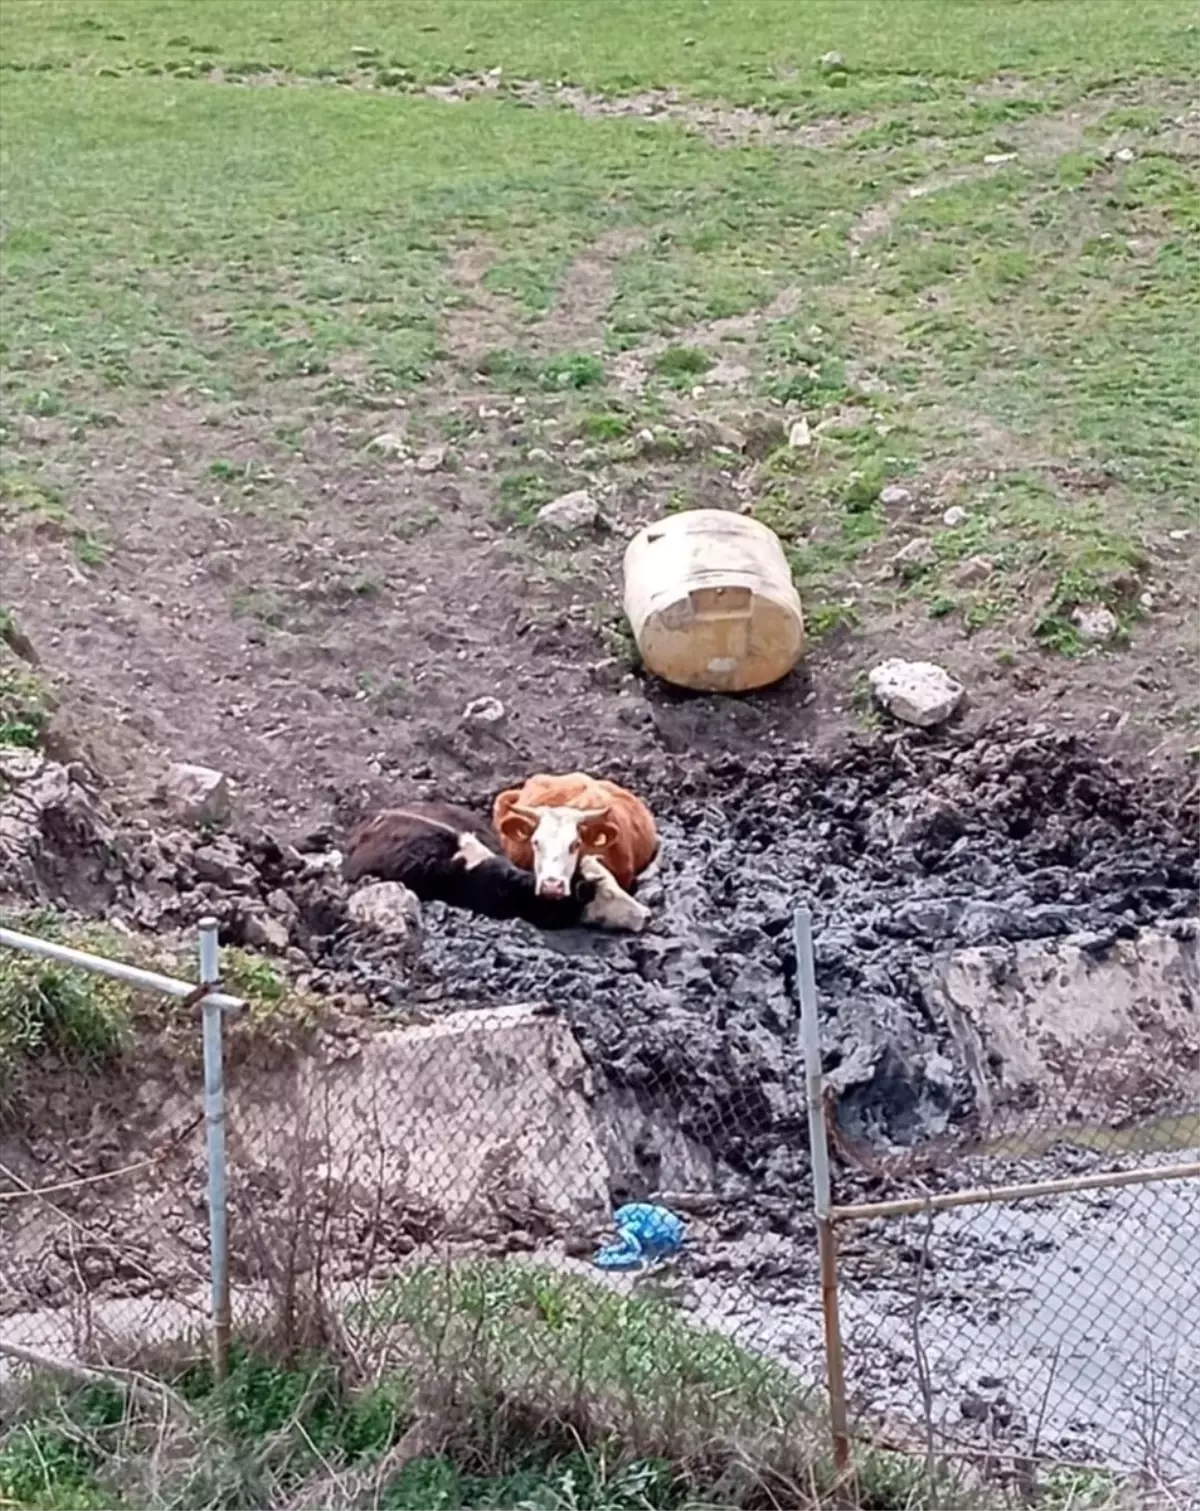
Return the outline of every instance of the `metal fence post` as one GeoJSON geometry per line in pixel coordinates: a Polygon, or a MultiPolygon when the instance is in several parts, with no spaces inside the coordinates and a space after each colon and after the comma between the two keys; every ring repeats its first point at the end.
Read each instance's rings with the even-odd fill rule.
{"type": "MultiPolygon", "coordinates": [[[[204,1104],[208,1174],[212,1331],[212,1362],[215,1379],[223,1381],[228,1372],[231,1325],[226,1166],[226,1135],[221,1002],[211,994],[202,1000],[204,1073],[204,1104]]],[[[215,986],[219,981],[219,951],[217,920],[207,916],[199,924],[200,984],[215,986]]]]}
{"type": "Polygon", "coordinates": [[[833,1217],[830,1166],[824,1106],[823,1079],[811,919],[809,909],[799,905],[794,912],[794,937],[804,1059],[814,1207],[818,1240],[829,1406],[834,1462],[840,1480],[848,1480],[852,1472],[842,1341],[838,1303],[837,1246],[833,1217]]]}

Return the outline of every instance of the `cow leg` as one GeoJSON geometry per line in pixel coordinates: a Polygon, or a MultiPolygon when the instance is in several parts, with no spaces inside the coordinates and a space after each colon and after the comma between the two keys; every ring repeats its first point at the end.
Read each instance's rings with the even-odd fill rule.
{"type": "Polygon", "coordinates": [[[585,907],[582,920],[586,924],[604,928],[638,933],[643,930],[650,916],[649,909],[628,895],[597,857],[589,855],[580,860],[578,870],[584,880],[595,883],[596,895],[585,907]]]}
{"type": "Polygon", "coordinates": [[[458,850],[455,857],[456,861],[461,860],[466,870],[472,870],[481,864],[496,858],[493,852],[474,834],[464,831],[458,835],[458,850]]]}

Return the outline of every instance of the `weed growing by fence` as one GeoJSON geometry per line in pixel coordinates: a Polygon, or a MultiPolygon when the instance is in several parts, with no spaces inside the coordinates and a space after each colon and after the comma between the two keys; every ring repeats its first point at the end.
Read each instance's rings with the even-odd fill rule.
{"type": "Polygon", "coordinates": [[[32,957],[6,951],[0,955],[0,1095],[23,1063],[37,1056],[52,1056],[95,1069],[116,1059],[129,1042],[132,995],[130,989],[117,982],[32,957]]]}

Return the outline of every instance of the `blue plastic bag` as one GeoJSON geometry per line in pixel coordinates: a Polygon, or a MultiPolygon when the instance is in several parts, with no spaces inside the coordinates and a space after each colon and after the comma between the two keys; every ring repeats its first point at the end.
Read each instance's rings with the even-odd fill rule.
{"type": "Polygon", "coordinates": [[[618,1243],[603,1247],[594,1256],[593,1263],[600,1268],[610,1270],[632,1270],[668,1258],[679,1252],[686,1236],[686,1225],[677,1215],[663,1207],[647,1203],[631,1203],[618,1208],[614,1214],[618,1243]]]}

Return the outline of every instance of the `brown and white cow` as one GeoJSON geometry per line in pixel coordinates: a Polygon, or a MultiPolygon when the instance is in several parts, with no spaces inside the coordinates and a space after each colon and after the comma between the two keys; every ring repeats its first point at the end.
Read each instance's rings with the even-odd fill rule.
{"type": "Polygon", "coordinates": [[[599,861],[584,859],[571,889],[564,896],[539,896],[534,877],[497,852],[497,839],[485,821],[469,810],[445,803],[417,803],[405,808],[381,811],[356,827],[350,835],[341,862],[342,877],[353,884],[370,877],[403,883],[423,902],[436,901],[498,919],[522,919],[542,929],[555,930],[582,925],[639,933],[648,921],[649,910],[626,894],[599,861]]]}
{"type": "Polygon", "coordinates": [[[569,895],[581,860],[600,861],[622,890],[630,889],[658,854],[659,841],[653,817],[639,797],[614,783],[578,772],[561,775],[535,774],[520,787],[501,792],[493,803],[492,824],[506,855],[517,866],[534,872],[537,895],[560,898],[569,895]]]}

